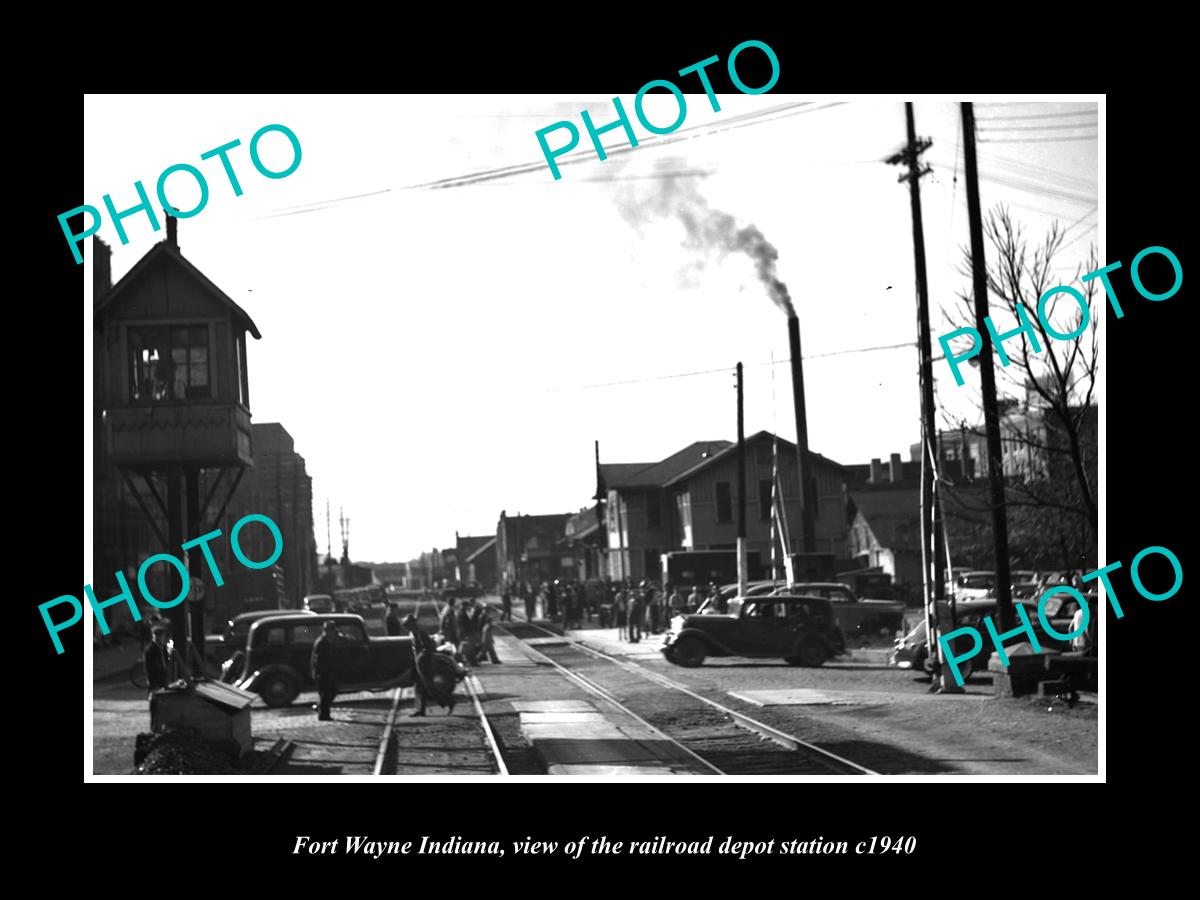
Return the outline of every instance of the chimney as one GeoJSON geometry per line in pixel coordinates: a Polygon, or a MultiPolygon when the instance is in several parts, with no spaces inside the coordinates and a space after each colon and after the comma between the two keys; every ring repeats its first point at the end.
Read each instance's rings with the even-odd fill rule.
{"type": "Polygon", "coordinates": [[[168,212],[164,211],[166,217],[167,237],[167,243],[178,251],[177,227],[178,219],[168,212]]]}
{"type": "Polygon", "coordinates": [[[889,475],[891,483],[899,483],[903,481],[903,467],[901,457],[899,453],[893,453],[890,455],[889,470],[889,475]]]}
{"type": "Polygon", "coordinates": [[[880,458],[872,458],[870,465],[870,472],[869,483],[874,484],[882,483],[882,462],[880,458]]]}
{"type": "Polygon", "coordinates": [[[111,250],[99,237],[93,237],[92,247],[93,251],[93,280],[94,300],[98,300],[112,288],[111,270],[111,250]]]}

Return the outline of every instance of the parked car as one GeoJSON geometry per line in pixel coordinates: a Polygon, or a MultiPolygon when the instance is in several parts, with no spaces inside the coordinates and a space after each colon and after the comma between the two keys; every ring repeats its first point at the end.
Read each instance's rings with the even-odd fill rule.
{"type": "Polygon", "coordinates": [[[667,660],[677,665],[688,667],[700,666],[708,656],[730,656],[754,658],[782,658],[791,665],[819,666],[832,657],[845,652],[845,640],[836,623],[831,602],[821,597],[774,595],[731,599],[727,614],[693,614],[674,617],[661,649],[667,660]]]}
{"type": "Polygon", "coordinates": [[[222,663],[236,652],[245,648],[247,638],[251,625],[260,620],[269,617],[302,614],[313,615],[310,610],[267,609],[243,612],[228,619],[222,633],[206,635],[206,657],[218,663],[222,663]]]}
{"type": "MultiPolygon", "coordinates": [[[[334,665],[340,692],[379,691],[413,684],[411,636],[369,637],[364,620],[360,616],[341,614],[316,616],[306,612],[260,619],[251,625],[245,649],[226,662],[223,680],[260,695],[269,707],[279,707],[289,705],[301,691],[316,689],[311,674],[311,655],[314,642],[321,635],[325,621],[335,621],[340,634],[334,641],[334,665]]],[[[440,653],[435,657],[434,678],[451,685],[463,674],[450,655],[440,653]]]]}
{"type": "Polygon", "coordinates": [[[877,637],[895,638],[903,629],[905,605],[900,601],[859,599],[849,585],[842,583],[821,582],[817,583],[794,583],[775,593],[823,597],[831,601],[837,623],[844,635],[863,639],[877,637]]]}
{"type": "MultiPolygon", "coordinates": [[[[981,635],[982,645],[978,654],[958,663],[959,672],[965,684],[974,672],[985,670],[994,648],[982,620],[987,616],[995,617],[997,601],[992,599],[955,602],[955,624],[957,628],[974,627],[981,635]]],[[[927,650],[927,633],[925,621],[923,617],[909,632],[898,639],[888,660],[889,666],[927,672],[931,671],[927,650]]],[[[1041,626],[1037,613],[1037,597],[1030,600],[1018,600],[1024,608],[1042,648],[1065,652],[1070,650],[1069,643],[1060,641],[1047,634],[1041,626]]],[[[950,647],[956,657],[968,651],[974,644],[970,635],[962,635],[951,640],[950,647]]],[[[942,601],[938,608],[938,620],[943,633],[947,633],[951,628],[950,604],[942,601]]],[[[1065,618],[1046,612],[1052,627],[1062,635],[1070,632],[1070,615],[1065,618]]],[[[1029,640],[1023,632],[1004,640],[1005,647],[1029,640]]]]}
{"type": "Polygon", "coordinates": [[[954,596],[957,601],[965,601],[990,598],[994,597],[996,585],[995,573],[991,571],[970,571],[959,576],[954,583],[954,596]]]}
{"type": "Polygon", "coordinates": [[[335,612],[334,601],[333,597],[328,594],[312,594],[304,597],[303,604],[304,609],[315,613],[322,614],[331,613],[335,612]]]}
{"type": "Polygon", "coordinates": [[[1041,596],[1042,592],[1038,583],[1033,581],[1027,581],[1025,582],[1015,582],[1012,586],[1012,593],[1011,595],[1014,600],[1025,600],[1032,599],[1035,601],[1041,596]]]}

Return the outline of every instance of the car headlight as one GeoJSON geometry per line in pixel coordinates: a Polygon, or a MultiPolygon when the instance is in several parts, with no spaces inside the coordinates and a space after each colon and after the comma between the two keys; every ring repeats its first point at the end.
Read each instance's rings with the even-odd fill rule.
{"type": "Polygon", "coordinates": [[[1053,616],[1057,615],[1062,606],[1064,598],[1061,596],[1054,596],[1047,600],[1044,607],[1044,610],[1047,616],[1053,616]]]}

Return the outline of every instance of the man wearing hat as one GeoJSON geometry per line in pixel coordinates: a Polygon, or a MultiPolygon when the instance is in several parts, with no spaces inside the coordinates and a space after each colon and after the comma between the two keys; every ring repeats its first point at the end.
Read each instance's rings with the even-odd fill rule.
{"type": "Polygon", "coordinates": [[[319,700],[318,720],[327,721],[332,719],[331,706],[338,691],[338,687],[334,665],[334,648],[333,641],[338,633],[336,623],[332,620],[325,620],[323,627],[323,634],[314,642],[311,660],[312,676],[317,685],[319,700]]]}

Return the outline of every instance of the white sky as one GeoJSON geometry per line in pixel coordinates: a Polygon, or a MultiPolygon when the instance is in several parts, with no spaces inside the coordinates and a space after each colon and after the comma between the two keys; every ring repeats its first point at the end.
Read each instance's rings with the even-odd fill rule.
{"type": "MultiPolygon", "coordinates": [[[[558,182],[544,165],[531,173],[438,190],[410,186],[541,159],[535,130],[568,118],[581,129],[582,144],[559,163],[584,156],[588,141],[578,114],[586,104],[598,125],[612,120],[610,97],[490,96],[88,96],[85,105],[85,196],[80,200],[101,208],[108,192],[119,210],[136,204],[135,179],[152,195],[160,171],[182,161],[204,171],[211,191],[207,208],[178,225],[181,252],[250,313],[264,337],[248,343],[252,420],[284,424],[313,475],[317,541],[323,551],[325,498],[351,518],[351,556],[360,560],[401,560],[465,534],[494,533],[498,514],[567,512],[585,506],[594,490],[593,439],[599,439],[604,462],[655,461],[695,440],[736,437],[733,364],[746,363],[746,428],[795,436],[789,368],[761,365],[788,357],[785,316],[769,301],[747,258],[727,257],[680,277],[696,255],[681,248],[682,226],[662,221],[638,234],[618,213],[613,189],[653,190],[651,171],[660,160],[706,174],[697,183],[710,205],[756,225],[779,251],[778,275],[788,284],[800,318],[805,357],[916,340],[910,201],[896,168],[882,164],[906,139],[903,100],[867,98],[730,129],[731,119],[814,98],[771,94],[718,96],[723,110],[714,114],[703,95],[688,95],[687,139],[664,145],[634,122],[641,146],[626,154],[564,167],[558,182]],[[283,123],[299,136],[304,160],[290,177],[271,181],[255,172],[247,154],[250,136],[269,123],[283,123]],[[235,198],[217,160],[201,161],[199,154],[236,138],[243,144],[230,154],[245,193],[235,198]],[[583,386],[720,368],[730,372],[583,390],[583,386]],[[319,203],[389,189],[368,198],[319,203]]],[[[982,137],[1004,140],[979,146],[983,206],[1007,202],[1031,234],[1039,237],[1054,217],[1071,227],[1060,263],[1067,283],[1097,237],[1097,143],[1093,102],[1000,104],[994,97],[976,107],[982,137]]],[[[920,437],[916,346],[805,360],[810,447],[846,465],[902,452],[920,437]]],[[[934,139],[922,188],[934,339],[953,328],[942,315],[970,285],[956,271],[968,236],[957,103],[932,100],[915,104],[917,132],[934,139]]],[[[114,280],[164,237],[141,214],[124,220],[130,243],[123,247],[107,218],[98,234],[112,246],[114,280]]],[[[975,420],[967,401],[977,371],[964,367],[968,385],[958,389],[942,361],[935,363],[940,406],[975,420]]],[[[279,170],[290,160],[286,139],[275,133],[261,144],[265,163],[279,170]]],[[[187,210],[199,196],[186,174],[168,181],[170,201],[187,210]]],[[[658,124],[675,118],[674,101],[667,95],[647,113],[658,124]]],[[[610,150],[627,143],[619,130],[604,135],[610,150]]]]}

